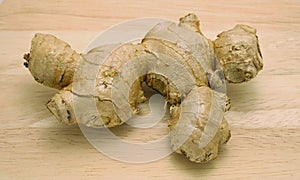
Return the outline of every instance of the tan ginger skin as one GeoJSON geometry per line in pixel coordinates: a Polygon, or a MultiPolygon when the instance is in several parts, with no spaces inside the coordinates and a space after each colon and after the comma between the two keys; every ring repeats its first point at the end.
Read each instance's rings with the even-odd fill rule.
{"type": "MultiPolygon", "coordinates": [[[[214,41],[205,38],[199,27],[200,23],[196,15],[189,14],[179,19],[179,24],[171,23],[162,23],[149,31],[141,43],[134,43],[125,44],[113,50],[111,54],[101,66],[95,63],[98,72],[96,78],[95,92],[93,96],[78,92],[74,92],[73,88],[75,71],[79,71],[83,78],[88,77],[89,73],[78,70],[78,67],[96,60],[97,54],[108,47],[98,47],[85,54],[79,54],[72,49],[69,44],[49,34],[36,34],[32,41],[30,53],[24,55],[25,63],[35,80],[44,85],[61,90],[46,104],[48,108],[60,122],[68,124],[80,123],[92,127],[113,127],[125,123],[118,115],[127,112],[138,113],[137,105],[146,101],[141,83],[145,83],[150,87],[156,90],[165,97],[166,101],[170,106],[170,111],[172,118],[169,122],[172,149],[176,152],[184,155],[191,161],[198,163],[207,162],[217,157],[219,145],[226,143],[230,137],[230,132],[227,121],[223,118],[215,134],[208,143],[202,146],[202,138],[207,136],[209,131],[209,116],[216,121],[213,111],[220,109],[226,112],[230,107],[228,96],[212,91],[220,86],[218,79],[222,76],[219,72],[223,72],[226,80],[231,83],[239,83],[246,82],[254,78],[263,67],[261,54],[255,28],[245,25],[237,25],[233,29],[220,33],[214,41]],[[174,60],[186,68],[195,83],[181,81],[183,90],[179,90],[173,82],[160,74],[157,69],[140,77],[131,85],[128,100],[130,109],[125,109],[117,115],[111,94],[113,81],[117,79],[118,74],[122,74],[120,69],[128,62],[133,62],[132,59],[142,57],[157,58],[162,62],[165,60],[157,57],[161,54],[167,59],[174,60]],[[74,109],[73,96],[88,96],[94,99],[99,113],[96,118],[86,115],[76,118],[74,109]],[[198,49],[189,49],[189,54],[179,42],[184,42],[188,47],[191,41],[197,44],[198,49]],[[218,98],[227,101],[225,105],[218,105],[218,98]],[[192,129],[191,134],[183,135],[187,129],[192,129]],[[184,143],[180,140],[186,135],[184,143]]],[[[176,69],[167,68],[163,69],[170,74],[171,78],[177,78],[176,69]]],[[[122,78],[129,78],[131,73],[138,73],[134,71],[125,73],[122,78]]],[[[147,61],[140,61],[141,68],[146,68],[147,61]]],[[[115,103],[122,106],[123,100],[119,97],[119,102],[115,103]]]]}

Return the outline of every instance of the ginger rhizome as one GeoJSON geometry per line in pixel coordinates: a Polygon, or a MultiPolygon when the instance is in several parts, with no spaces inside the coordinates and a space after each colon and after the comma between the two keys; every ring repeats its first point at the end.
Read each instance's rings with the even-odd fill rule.
{"type": "Polygon", "coordinates": [[[102,46],[92,49],[86,54],[78,54],[65,42],[49,34],[36,34],[32,41],[30,53],[24,55],[25,63],[35,80],[44,85],[61,90],[46,104],[48,108],[60,122],[68,124],[78,123],[97,128],[106,127],[113,127],[122,124],[127,121],[135,114],[139,113],[138,105],[146,101],[142,87],[143,83],[163,95],[170,108],[171,119],[169,121],[171,144],[172,149],[176,152],[185,155],[190,161],[201,163],[211,160],[217,157],[219,145],[226,143],[230,137],[230,131],[227,122],[224,118],[224,112],[230,109],[229,99],[226,95],[225,81],[236,83],[246,82],[255,77],[262,68],[262,58],[255,29],[245,25],[238,25],[232,29],[219,34],[216,40],[212,41],[206,38],[200,30],[198,17],[192,13],[180,18],[179,24],[167,21],[158,24],[151,29],[140,43],[128,43],[116,46],[112,45],[102,46]],[[97,113],[88,110],[84,105],[77,105],[78,112],[74,105],[80,98],[86,100],[93,100],[97,109],[97,113]],[[81,108],[85,108],[84,112],[78,113],[81,108]],[[102,57],[101,62],[98,57],[102,57]]]}

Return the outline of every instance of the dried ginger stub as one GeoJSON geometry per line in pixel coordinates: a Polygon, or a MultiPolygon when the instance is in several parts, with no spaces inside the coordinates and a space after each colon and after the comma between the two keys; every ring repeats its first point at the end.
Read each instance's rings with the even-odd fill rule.
{"type": "Polygon", "coordinates": [[[150,87],[162,94],[170,105],[170,111],[173,119],[169,122],[172,149],[178,153],[184,154],[189,160],[199,163],[206,162],[217,157],[218,147],[228,141],[230,137],[230,131],[227,123],[223,116],[223,112],[230,107],[224,88],[225,83],[222,69],[225,73],[225,78],[230,82],[237,83],[247,81],[255,76],[262,66],[260,52],[255,31],[247,26],[238,26],[231,30],[220,34],[218,39],[213,42],[204,37],[199,28],[199,22],[197,16],[192,13],[180,19],[180,24],[165,22],[159,24],[149,31],[141,43],[134,44],[130,43],[119,46],[102,46],[94,49],[84,55],[79,54],[72,50],[68,44],[51,35],[38,34],[33,38],[30,53],[25,55],[25,63],[36,80],[44,85],[61,89],[46,105],[59,121],[68,124],[78,123],[93,127],[112,127],[122,124],[131,118],[133,114],[139,113],[137,105],[146,101],[141,84],[145,82],[150,87]],[[228,48],[228,43],[230,46],[247,47],[240,51],[236,50],[232,53],[232,48],[228,48]],[[96,109],[88,109],[91,102],[95,102],[96,109]],[[106,57],[102,62],[98,61],[100,56],[106,57]],[[110,52],[107,58],[103,52],[110,52]],[[217,63],[219,58],[221,64],[217,63]]]}
{"type": "Polygon", "coordinates": [[[236,25],[233,29],[220,33],[217,38],[214,42],[215,51],[220,63],[223,67],[223,71],[227,80],[232,83],[237,83],[246,82],[254,78],[257,74],[263,68],[262,57],[256,33],[256,29],[246,25],[236,25]]]}
{"type": "Polygon", "coordinates": [[[37,33],[32,40],[30,53],[24,55],[24,59],[26,60],[24,64],[29,70],[36,81],[46,86],[54,88],[61,89],[67,86],[72,83],[75,69],[78,65],[78,62],[81,56],[71,48],[69,44],[59,39],[52,35],[48,35],[37,33]]]}

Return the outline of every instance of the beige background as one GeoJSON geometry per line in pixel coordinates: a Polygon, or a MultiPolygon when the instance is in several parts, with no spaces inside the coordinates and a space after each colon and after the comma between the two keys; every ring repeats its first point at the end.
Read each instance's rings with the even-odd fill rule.
{"type": "MultiPolygon", "coordinates": [[[[177,0],[169,1],[160,1],[156,0],[146,1],[130,0],[126,1],[78,0],[57,0],[53,1],[25,0],[5,0],[0,6],[0,82],[1,86],[0,101],[0,179],[49,179],[53,177],[59,179],[71,178],[80,179],[102,177],[106,179],[140,179],[144,178],[153,179],[193,179],[197,177],[208,179],[254,179],[261,177],[268,179],[300,179],[300,100],[300,59],[299,55],[300,47],[300,0],[237,0],[225,1],[217,0],[181,1],[177,0]],[[228,86],[229,95],[232,100],[232,110],[225,115],[228,120],[232,129],[232,137],[228,144],[221,149],[218,159],[206,164],[195,164],[187,161],[184,157],[174,154],[155,162],[144,164],[129,164],[113,160],[101,154],[90,145],[76,126],[65,126],[58,124],[52,115],[46,110],[45,103],[57,91],[37,84],[23,66],[22,54],[29,50],[31,37],[37,32],[44,32],[51,33],[67,41],[79,52],[83,50],[95,35],[117,23],[136,18],[147,17],[167,18],[174,21],[189,12],[195,12],[201,20],[201,28],[208,37],[213,38],[221,31],[231,28],[238,23],[244,23],[257,28],[264,59],[264,69],[255,80],[245,84],[228,86]]],[[[142,141],[148,136],[142,136],[135,132],[131,132],[132,137],[142,141]]],[[[151,136],[158,136],[161,132],[152,130],[151,136]]]]}

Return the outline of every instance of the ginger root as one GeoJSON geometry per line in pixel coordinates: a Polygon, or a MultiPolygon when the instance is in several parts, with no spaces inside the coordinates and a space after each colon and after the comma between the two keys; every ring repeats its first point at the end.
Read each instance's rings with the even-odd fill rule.
{"type": "Polygon", "coordinates": [[[225,77],[228,82],[237,83],[245,82],[255,77],[262,68],[262,58],[255,29],[245,25],[238,25],[232,29],[219,34],[215,41],[208,40],[199,29],[200,22],[195,14],[189,14],[179,19],[179,24],[167,21],[158,24],[149,31],[140,43],[129,43],[118,46],[103,46],[93,49],[86,54],[78,54],[65,42],[49,34],[36,34],[32,41],[30,53],[24,55],[25,63],[35,80],[44,85],[61,90],[46,104],[49,109],[60,122],[68,124],[78,123],[97,128],[104,127],[113,127],[122,124],[130,119],[133,115],[139,113],[137,106],[146,100],[142,86],[143,82],[164,96],[166,101],[170,106],[170,111],[172,118],[169,122],[172,149],[176,152],[185,155],[190,161],[201,163],[209,161],[217,157],[219,145],[226,143],[230,137],[230,132],[227,121],[223,117],[224,111],[229,111],[230,103],[225,91],[225,77]],[[94,101],[99,112],[90,112],[84,103],[78,105],[86,110],[78,114],[75,109],[76,98],[94,101]],[[103,61],[99,61],[99,57],[105,57],[103,61]]]}
{"type": "Polygon", "coordinates": [[[243,82],[248,81],[255,77],[259,71],[263,68],[262,60],[262,56],[259,45],[258,40],[255,29],[249,26],[245,25],[236,25],[234,29],[224,32],[218,35],[218,38],[214,42],[215,51],[220,62],[223,68],[223,71],[227,80],[232,83],[239,83],[243,82]]]}
{"type": "Polygon", "coordinates": [[[80,55],[76,53],[73,49],[71,49],[70,45],[63,41],[58,39],[51,35],[45,35],[37,33],[32,41],[30,54],[25,54],[23,58],[27,61],[23,65],[27,66],[35,80],[40,83],[46,86],[54,88],[61,89],[71,84],[73,77],[75,69],[77,66],[80,55]]]}

